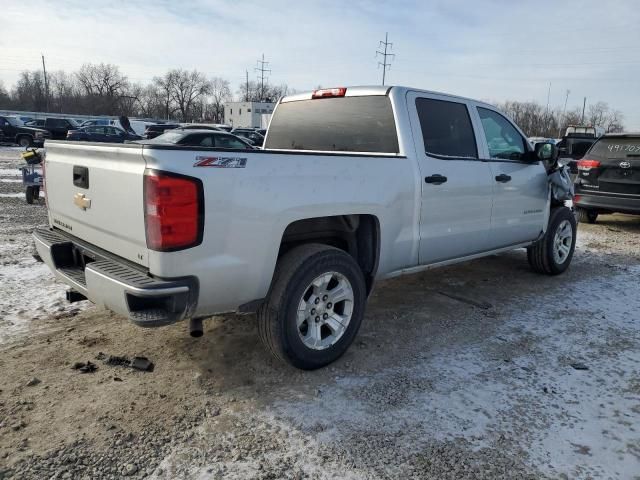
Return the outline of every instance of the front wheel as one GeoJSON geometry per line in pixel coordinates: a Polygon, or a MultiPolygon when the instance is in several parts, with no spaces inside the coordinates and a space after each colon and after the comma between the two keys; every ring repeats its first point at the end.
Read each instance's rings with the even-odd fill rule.
{"type": "Polygon", "coordinates": [[[552,209],[550,216],[548,228],[543,238],[531,246],[527,248],[527,256],[529,264],[535,272],[551,275],[557,275],[564,272],[569,266],[571,262],[575,248],[577,226],[575,217],[570,209],[566,207],[561,207],[552,209]]]}
{"type": "Polygon", "coordinates": [[[295,367],[307,370],[320,368],[334,361],[344,353],[354,340],[363,319],[366,299],[366,291],[363,273],[353,257],[339,249],[319,244],[310,244],[296,247],[284,255],[278,262],[269,296],[258,312],[258,321],[261,340],[275,357],[290,363],[295,367]]]}

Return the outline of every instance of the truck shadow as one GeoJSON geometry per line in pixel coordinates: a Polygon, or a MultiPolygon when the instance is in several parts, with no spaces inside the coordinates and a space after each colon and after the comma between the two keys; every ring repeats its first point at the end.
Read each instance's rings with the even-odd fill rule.
{"type": "Polygon", "coordinates": [[[201,373],[203,382],[216,389],[243,391],[250,397],[290,395],[292,389],[300,392],[311,391],[319,385],[332,380],[338,375],[368,376],[387,368],[409,368],[426,355],[437,355],[440,350],[461,348],[470,343],[476,343],[494,335],[516,308],[520,311],[536,307],[536,299],[552,291],[560,292],[577,280],[602,275],[603,265],[591,255],[578,251],[572,266],[563,276],[551,277],[536,274],[529,270],[524,249],[457,265],[428,271],[379,283],[370,298],[362,327],[352,346],[343,357],[330,366],[311,372],[303,372],[273,359],[259,342],[255,316],[215,317],[205,322],[205,335],[200,341],[181,336],[174,348],[188,351],[201,373]]]}

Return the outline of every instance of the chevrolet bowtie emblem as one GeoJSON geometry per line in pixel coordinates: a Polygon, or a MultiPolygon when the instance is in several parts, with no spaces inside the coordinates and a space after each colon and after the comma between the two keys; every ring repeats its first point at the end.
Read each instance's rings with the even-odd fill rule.
{"type": "Polygon", "coordinates": [[[84,210],[85,210],[91,207],[91,200],[85,197],[85,194],[81,193],[76,193],[74,196],[74,204],[80,208],[84,210]]]}

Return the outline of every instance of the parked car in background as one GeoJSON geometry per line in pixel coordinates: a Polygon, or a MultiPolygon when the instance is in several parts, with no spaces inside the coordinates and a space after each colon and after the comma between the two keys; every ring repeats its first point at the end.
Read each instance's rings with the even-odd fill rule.
{"type": "Polygon", "coordinates": [[[107,142],[110,143],[123,143],[126,141],[133,141],[142,139],[141,135],[136,135],[119,128],[111,126],[89,125],[91,126],[81,127],[76,130],[69,130],[66,140],[75,141],[107,142]]]}
{"type": "Polygon", "coordinates": [[[42,146],[47,138],[51,138],[51,134],[47,130],[23,125],[16,117],[8,116],[0,116],[0,130],[2,130],[3,141],[16,143],[22,147],[37,146],[42,146]]]}
{"type": "Polygon", "coordinates": [[[43,128],[49,132],[51,136],[51,139],[66,139],[68,131],[78,128],[80,125],[75,122],[75,120],[67,118],[57,118],[49,117],[45,119],[44,127],[43,128]]]}
{"type": "Polygon", "coordinates": [[[197,129],[204,130],[223,131],[225,131],[216,126],[211,124],[181,124],[180,128],[184,130],[192,129],[191,130],[197,129]]]}
{"type": "Polygon", "coordinates": [[[257,147],[262,147],[264,143],[264,136],[258,133],[254,129],[244,128],[238,128],[231,131],[231,133],[237,136],[242,137],[249,141],[253,145],[257,147]]]}
{"type": "Polygon", "coordinates": [[[583,158],[577,161],[578,174],[575,181],[575,192],[574,205],[576,206],[578,219],[582,222],[595,223],[599,213],[617,213],[640,214],[640,133],[636,134],[607,134],[597,139],[586,153],[583,158]]]}
{"type": "Polygon", "coordinates": [[[135,143],[150,144],[169,144],[185,146],[212,147],[230,149],[253,149],[254,147],[247,141],[232,134],[225,132],[206,129],[195,130],[178,128],[166,132],[150,140],[143,140],[135,143]]]}
{"type": "Polygon", "coordinates": [[[25,126],[40,128],[44,128],[45,124],[45,119],[33,119],[24,123],[25,126]]]}
{"type": "Polygon", "coordinates": [[[230,131],[234,128],[230,125],[226,124],[213,124],[213,125],[221,130],[227,131],[228,132],[232,132],[230,131]]]}
{"type": "Polygon", "coordinates": [[[558,160],[554,146],[542,142],[531,147],[520,129],[495,107],[480,101],[404,87],[379,86],[323,89],[281,98],[271,120],[264,150],[227,150],[243,141],[228,133],[199,130],[173,130],[153,139],[120,147],[92,145],[70,147],[68,142],[51,142],[47,153],[46,172],[49,227],[34,230],[35,249],[57,278],[76,291],[70,298],[85,298],[125,316],[139,326],[158,327],[189,318],[192,336],[202,336],[202,318],[230,312],[257,312],[258,332],[268,351],[301,369],[317,369],[339,358],[354,340],[364,317],[366,301],[376,281],[525,247],[532,270],[554,276],[569,268],[575,247],[576,227],[574,212],[551,196],[548,170],[558,160]]]}
{"type": "Polygon", "coordinates": [[[167,130],[175,129],[181,126],[178,124],[174,124],[166,123],[164,124],[152,124],[147,126],[144,133],[143,138],[148,139],[152,139],[162,134],[167,130]]]}
{"type": "Polygon", "coordinates": [[[153,125],[156,123],[145,120],[131,119],[124,116],[117,118],[101,118],[86,120],[80,123],[81,128],[82,127],[94,125],[111,126],[127,131],[132,134],[144,136],[146,129],[149,125],[153,125]]]}

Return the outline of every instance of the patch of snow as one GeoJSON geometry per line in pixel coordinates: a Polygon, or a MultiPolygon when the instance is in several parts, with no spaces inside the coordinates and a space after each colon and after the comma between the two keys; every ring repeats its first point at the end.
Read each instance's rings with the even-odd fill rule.
{"type": "MultiPolygon", "coordinates": [[[[21,192],[17,193],[0,193],[0,198],[25,198],[25,194],[24,192],[21,192]]],[[[40,197],[44,197],[44,191],[40,189],[39,196],[40,197]]]]}
{"type": "Polygon", "coordinates": [[[31,246],[26,241],[0,244],[0,250],[2,261],[0,265],[0,280],[3,294],[0,298],[0,344],[5,343],[28,331],[33,321],[51,315],[68,313],[72,310],[77,310],[84,307],[80,304],[72,305],[67,303],[65,296],[66,286],[57,281],[49,269],[44,263],[36,262],[31,255],[31,246]]]}

